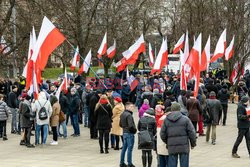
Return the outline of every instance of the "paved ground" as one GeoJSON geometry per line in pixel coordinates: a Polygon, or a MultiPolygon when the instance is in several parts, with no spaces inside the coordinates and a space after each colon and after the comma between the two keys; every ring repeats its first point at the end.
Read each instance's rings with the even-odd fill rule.
{"type": "MultiPolygon", "coordinates": [[[[119,161],[120,151],[110,150],[110,154],[100,154],[99,151],[98,140],[89,140],[89,130],[81,125],[81,137],[77,138],[70,137],[67,139],[59,139],[59,146],[54,146],[46,145],[43,147],[38,147],[33,149],[29,149],[25,147],[19,146],[19,142],[20,136],[16,135],[8,135],[9,139],[8,141],[0,141],[0,167],[17,167],[21,166],[30,167],[48,167],[52,166],[69,167],[84,167],[82,166],[91,167],[119,167],[119,161]]],[[[241,157],[240,159],[235,159],[231,158],[231,150],[237,135],[236,120],[236,105],[229,105],[228,123],[226,127],[218,126],[217,129],[217,143],[215,146],[205,142],[205,137],[199,137],[198,140],[197,147],[191,151],[190,158],[190,166],[193,167],[250,167],[250,159],[247,152],[245,141],[244,139],[241,145],[238,152],[241,157]]],[[[136,167],[141,167],[141,152],[137,150],[137,142],[133,153],[134,163],[136,167]]],[[[69,125],[68,129],[70,135],[73,128],[69,125]]],[[[153,167],[156,167],[156,160],[154,156],[153,167]]],[[[48,142],[51,141],[52,136],[49,136],[48,142]]],[[[32,142],[34,142],[34,137],[32,137],[32,142]]]]}

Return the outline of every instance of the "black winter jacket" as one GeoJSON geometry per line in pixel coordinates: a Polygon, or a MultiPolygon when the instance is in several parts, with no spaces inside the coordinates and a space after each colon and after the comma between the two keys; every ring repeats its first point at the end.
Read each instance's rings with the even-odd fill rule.
{"type": "Polygon", "coordinates": [[[30,104],[28,104],[29,102],[25,100],[24,102],[21,102],[20,107],[20,126],[23,128],[28,128],[32,126],[32,123],[31,118],[34,118],[35,116],[36,115],[31,115],[31,108],[30,104]]]}
{"type": "Polygon", "coordinates": [[[248,107],[240,102],[238,105],[237,112],[237,122],[238,120],[237,127],[240,128],[244,128],[248,129],[250,126],[250,121],[248,120],[249,118],[246,113],[246,107],[248,107]]]}
{"type": "MultiPolygon", "coordinates": [[[[153,142],[154,138],[154,137],[156,134],[157,127],[155,117],[150,115],[146,113],[144,113],[144,116],[139,120],[138,125],[138,131],[141,131],[148,130],[152,140],[153,142]]],[[[146,146],[138,149],[153,149],[153,145],[149,146],[146,146]]],[[[137,144],[140,145],[140,144],[141,143],[137,144]]]]}
{"type": "Polygon", "coordinates": [[[111,123],[112,125],[112,109],[110,104],[100,104],[100,106],[96,109],[95,113],[96,119],[97,117],[96,129],[99,130],[110,130],[112,126],[111,123]]]}
{"type": "Polygon", "coordinates": [[[78,113],[79,112],[81,100],[80,99],[78,93],[74,94],[71,98],[70,103],[70,109],[69,107],[70,111],[70,114],[73,115],[78,113]]]}
{"type": "Polygon", "coordinates": [[[228,100],[230,97],[230,95],[227,89],[223,88],[219,91],[218,96],[219,101],[220,99],[221,104],[228,104],[228,100]]]}
{"type": "Polygon", "coordinates": [[[10,92],[8,96],[8,106],[11,108],[18,108],[17,100],[17,96],[16,93],[12,92],[10,92]]]}
{"type": "Polygon", "coordinates": [[[165,119],[160,132],[160,137],[167,145],[170,156],[172,154],[185,153],[189,153],[189,143],[190,143],[192,148],[196,146],[196,133],[194,128],[189,118],[185,116],[184,116],[178,111],[174,111],[167,115],[166,119],[165,119]]]}
{"type": "Polygon", "coordinates": [[[120,127],[124,128],[123,129],[123,133],[130,133],[135,134],[137,130],[136,129],[136,128],[132,114],[132,112],[127,110],[125,110],[120,117],[120,124],[119,122],[120,127]]]}

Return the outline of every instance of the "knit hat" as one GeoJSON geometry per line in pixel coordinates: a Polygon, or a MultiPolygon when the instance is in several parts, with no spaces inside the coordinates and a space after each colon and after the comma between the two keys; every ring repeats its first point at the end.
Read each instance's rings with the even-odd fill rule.
{"type": "Polygon", "coordinates": [[[211,98],[212,96],[215,97],[216,95],[217,94],[213,91],[211,91],[209,95],[211,98]]]}
{"type": "Polygon", "coordinates": [[[77,92],[76,88],[72,87],[74,88],[71,88],[71,92],[73,92],[75,94],[77,92]]]}
{"type": "Polygon", "coordinates": [[[25,99],[28,95],[26,92],[23,92],[21,96],[21,98],[25,99]]]}
{"type": "Polygon", "coordinates": [[[153,108],[149,108],[148,110],[146,110],[145,114],[146,113],[152,116],[155,116],[155,113],[153,108]]]}
{"type": "Polygon", "coordinates": [[[243,103],[247,103],[249,99],[247,96],[243,96],[241,99],[242,104],[243,103]]]}
{"type": "Polygon", "coordinates": [[[180,111],[181,108],[179,103],[175,102],[173,102],[171,106],[171,111],[180,111]]]}
{"type": "Polygon", "coordinates": [[[159,89],[155,89],[154,88],[153,93],[158,94],[159,93],[159,89]]]}
{"type": "Polygon", "coordinates": [[[144,99],[143,102],[144,103],[149,104],[149,100],[148,99],[144,99]]]}
{"type": "Polygon", "coordinates": [[[113,99],[119,103],[122,102],[122,101],[121,97],[118,97],[118,96],[113,99]]]}

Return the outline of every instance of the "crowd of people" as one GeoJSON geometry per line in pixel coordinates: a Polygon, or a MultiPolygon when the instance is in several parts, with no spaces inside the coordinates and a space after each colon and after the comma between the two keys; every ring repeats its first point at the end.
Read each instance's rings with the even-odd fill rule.
{"type": "Polygon", "coordinates": [[[73,137],[79,137],[81,133],[80,123],[84,124],[84,127],[89,128],[90,134],[90,139],[99,139],[100,153],[108,154],[111,148],[115,150],[121,150],[120,161],[120,167],[133,167],[133,157],[132,153],[134,148],[135,134],[138,133],[138,149],[142,150],[142,167],[152,166],[153,158],[153,150],[157,155],[157,165],[160,167],[176,167],[180,159],[180,166],[185,167],[189,165],[189,153],[196,145],[197,138],[204,136],[207,143],[211,138],[211,144],[216,146],[216,126],[221,125],[226,127],[227,123],[228,102],[231,97],[232,102],[238,97],[237,119],[238,123],[237,125],[239,130],[237,139],[232,150],[232,156],[235,158],[240,158],[236,151],[244,136],[246,140],[248,152],[250,157],[250,117],[246,111],[249,103],[250,85],[250,75],[248,70],[244,76],[239,80],[238,85],[231,85],[226,77],[217,77],[207,74],[200,81],[200,85],[197,98],[194,95],[194,83],[192,80],[187,83],[187,90],[180,90],[180,80],[179,76],[173,73],[163,73],[152,76],[146,74],[142,75],[138,74],[136,76],[138,83],[137,87],[131,91],[130,86],[127,81],[120,82],[120,87],[114,85],[111,90],[105,86],[97,88],[99,83],[106,84],[99,79],[95,82],[95,86],[91,83],[80,83],[71,81],[70,86],[67,91],[61,91],[59,98],[55,94],[60,83],[47,81],[40,85],[40,92],[37,100],[25,90],[25,82],[16,80],[13,84],[10,80],[0,80],[0,136],[4,141],[8,140],[6,130],[7,119],[11,114],[11,134],[21,134],[20,145],[30,148],[47,143],[47,138],[50,133],[53,135],[53,140],[49,143],[52,145],[58,145],[58,137],[68,138],[67,126],[70,122],[73,127],[73,137]],[[139,119],[138,123],[134,122],[135,114],[138,114],[139,119]],[[31,136],[35,136],[35,142],[33,145],[30,141],[31,136]],[[127,165],[125,162],[125,156],[127,152],[127,165]],[[206,126],[206,133],[203,131],[206,126]],[[237,96],[233,93],[236,92],[237,96]]]}

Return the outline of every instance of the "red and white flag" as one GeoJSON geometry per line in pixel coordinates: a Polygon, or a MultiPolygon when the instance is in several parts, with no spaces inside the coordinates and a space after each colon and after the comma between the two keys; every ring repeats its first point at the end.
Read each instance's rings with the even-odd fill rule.
{"type": "Polygon", "coordinates": [[[210,62],[214,62],[215,61],[219,58],[223,57],[225,52],[226,46],[226,28],[222,33],[217,43],[215,51],[212,58],[211,58],[210,62]]]}
{"type": "Polygon", "coordinates": [[[116,66],[116,71],[119,72],[124,70],[127,66],[126,59],[123,57],[121,60],[114,64],[115,68],[116,66]]]}
{"type": "Polygon", "coordinates": [[[61,84],[57,90],[55,95],[57,98],[59,102],[59,100],[61,91],[63,91],[67,92],[68,91],[68,87],[69,83],[68,85],[67,72],[65,67],[65,74],[63,80],[61,84]]]}
{"type": "Polygon", "coordinates": [[[32,33],[30,33],[29,47],[28,52],[28,57],[27,62],[23,70],[22,76],[26,78],[27,78],[27,70],[28,66],[27,68],[30,58],[31,58],[31,54],[30,50],[31,52],[32,40],[32,33]]]}
{"type": "Polygon", "coordinates": [[[168,57],[168,53],[167,38],[165,41],[163,38],[162,44],[156,59],[153,67],[151,71],[151,75],[157,72],[158,73],[160,73],[162,69],[163,69],[166,64],[167,66],[168,57]]]}
{"type": "Polygon", "coordinates": [[[127,76],[127,81],[130,86],[131,93],[135,88],[136,88],[138,84],[138,80],[132,75],[129,75],[129,71],[127,66],[127,74],[126,78],[127,76]]]}
{"type": "Polygon", "coordinates": [[[229,79],[232,84],[235,84],[238,79],[241,75],[244,75],[244,68],[242,68],[242,70],[239,76],[238,72],[239,73],[240,72],[241,64],[238,62],[236,62],[234,66],[233,70],[231,74],[230,79],[229,79]]]}
{"type": "Polygon", "coordinates": [[[143,33],[138,40],[131,46],[130,46],[128,50],[127,50],[122,53],[123,57],[125,57],[127,64],[135,64],[136,60],[137,60],[140,53],[145,53],[146,49],[145,48],[145,43],[143,35],[143,33]]]}
{"type": "Polygon", "coordinates": [[[110,47],[108,48],[107,53],[107,57],[111,59],[115,56],[116,52],[116,42],[114,39],[114,44],[110,47]]]}
{"type": "Polygon", "coordinates": [[[184,42],[185,34],[183,34],[175,45],[174,47],[173,54],[177,54],[184,46],[184,42]]]}
{"type": "MultiPolygon", "coordinates": [[[[25,76],[26,80],[26,90],[28,90],[33,83],[34,71],[35,73],[34,66],[35,68],[34,61],[32,59],[33,54],[35,45],[36,43],[36,35],[34,27],[33,26],[32,32],[30,36],[29,48],[28,53],[28,61],[26,65],[26,70],[24,69],[25,73],[26,72],[23,76],[25,76]]],[[[36,81],[37,83],[37,78],[36,81]]]]}
{"type": "Polygon", "coordinates": [[[180,53],[181,65],[181,70],[180,85],[180,89],[183,90],[187,90],[187,85],[185,72],[185,68],[183,67],[185,67],[184,54],[180,49],[180,53]]]}
{"type": "Polygon", "coordinates": [[[152,67],[153,67],[154,63],[154,54],[152,48],[151,43],[149,43],[149,66],[152,67]]]}
{"type": "Polygon", "coordinates": [[[91,63],[92,53],[91,55],[91,50],[90,50],[87,55],[86,58],[85,58],[83,63],[78,72],[78,75],[80,75],[84,72],[87,73],[91,63]]]}
{"type": "Polygon", "coordinates": [[[65,39],[65,38],[62,34],[52,23],[47,17],[44,17],[40,31],[38,38],[35,45],[33,54],[31,58],[32,60],[36,65],[36,74],[38,78],[38,83],[40,83],[41,79],[41,72],[45,67],[47,63],[48,59],[50,55],[65,39]]]}
{"type": "Polygon", "coordinates": [[[103,38],[102,42],[100,46],[100,49],[99,47],[97,54],[98,52],[98,56],[96,56],[100,59],[107,51],[107,32],[106,32],[103,38]]]}
{"type": "Polygon", "coordinates": [[[76,67],[79,67],[80,58],[79,49],[79,48],[78,45],[75,51],[74,56],[72,60],[71,66],[70,67],[71,71],[74,71],[76,67]]]}
{"type": "Polygon", "coordinates": [[[206,71],[208,69],[210,60],[210,36],[209,36],[206,44],[201,56],[201,58],[200,71],[206,71]]]}
{"type": "Polygon", "coordinates": [[[201,55],[201,34],[200,34],[195,42],[193,47],[190,52],[190,54],[188,58],[186,63],[190,66],[195,78],[195,85],[194,92],[194,96],[197,96],[198,94],[199,85],[200,77],[200,71],[201,55]]]}
{"type": "Polygon", "coordinates": [[[226,48],[225,55],[225,60],[227,60],[227,61],[231,58],[232,58],[234,50],[233,51],[234,44],[234,40],[235,36],[233,36],[232,41],[231,41],[229,46],[226,48]]]}
{"type": "Polygon", "coordinates": [[[8,47],[7,43],[4,38],[3,35],[0,40],[0,53],[1,53],[5,54],[10,51],[10,47],[8,47]]]}

